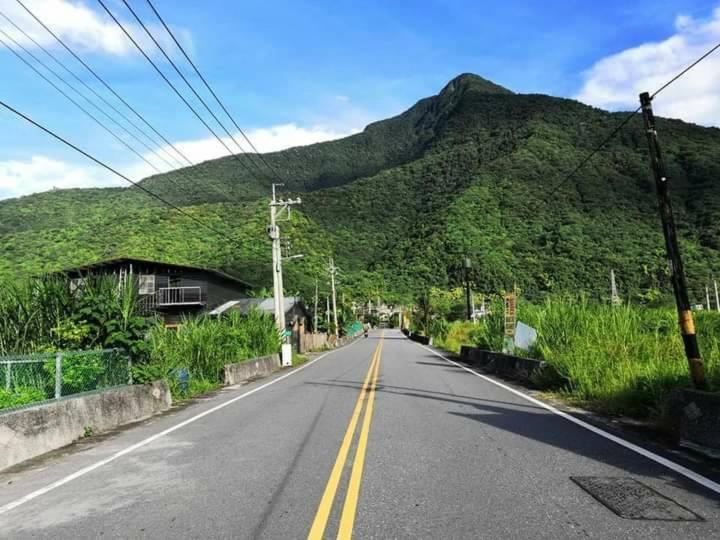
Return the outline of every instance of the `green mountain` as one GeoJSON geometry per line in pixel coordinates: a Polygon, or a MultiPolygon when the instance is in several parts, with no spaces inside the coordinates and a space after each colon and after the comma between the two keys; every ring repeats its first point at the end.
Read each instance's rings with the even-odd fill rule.
{"type": "MultiPolygon", "coordinates": [[[[463,74],[449,82],[438,95],[423,99],[396,117],[371,124],[361,133],[339,140],[266,154],[262,157],[286,180],[286,189],[304,200],[285,229],[295,252],[304,252],[306,258],[286,265],[288,289],[309,293],[318,277],[325,287],[324,264],[332,252],[343,271],[345,290],[358,296],[410,297],[430,285],[451,286],[462,282],[464,256],[472,259],[471,277],[477,288],[490,294],[517,285],[527,297],[569,291],[608,296],[610,268],[616,271],[621,292],[625,297],[651,299],[668,290],[667,267],[641,117],[636,117],[576,176],[554,189],[624,116],[547,95],[519,95],[472,74],[463,74]]],[[[226,242],[132,188],[61,190],[0,202],[0,273],[10,275],[34,274],[115,256],[134,256],[218,267],[265,287],[269,284],[269,250],[266,238],[267,198],[273,178],[254,155],[222,158],[144,180],[141,184],[232,236],[236,243],[226,242]]],[[[658,131],[665,154],[688,277],[696,301],[704,298],[704,287],[720,270],[720,130],[659,118],[658,131]]]]}

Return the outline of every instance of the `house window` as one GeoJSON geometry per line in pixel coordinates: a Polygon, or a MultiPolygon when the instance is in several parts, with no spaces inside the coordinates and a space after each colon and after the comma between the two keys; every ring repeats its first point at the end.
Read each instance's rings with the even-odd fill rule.
{"type": "Polygon", "coordinates": [[[149,274],[139,274],[139,294],[144,295],[155,294],[155,275],[149,274]]]}

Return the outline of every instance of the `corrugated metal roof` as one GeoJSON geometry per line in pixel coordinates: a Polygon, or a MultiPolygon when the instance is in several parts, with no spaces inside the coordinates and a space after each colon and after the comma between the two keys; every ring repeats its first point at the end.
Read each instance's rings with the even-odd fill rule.
{"type": "Polygon", "coordinates": [[[185,270],[205,272],[237,283],[243,285],[248,288],[252,288],[252,285],[235,277],[220,271],[202,267],[167,262],[125,257],[116,258],[98,261],[81,266],[72,268],[66,268],[58,273],[76,272],[81,273],[100,269],[107,266],[111,266],[121,264],[133,264],[160,265],[181,270],[185,270]]]}

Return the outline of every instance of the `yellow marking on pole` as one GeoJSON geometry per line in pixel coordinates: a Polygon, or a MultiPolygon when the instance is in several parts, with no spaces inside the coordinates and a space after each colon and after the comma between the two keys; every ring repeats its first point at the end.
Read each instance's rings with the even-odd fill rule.
{"type": "Polygon", "coordinates": [[[382,337],[378,347],[377,360],[368,396],[364,417],[354,461],[347,493],[343,509],[337,538],[341,540],[351,540],[356,514],[368,440],[374,405],[374,400],[379,372],[383,341],[382,337]]]}
{"type": "Polygon", "coordinates": [[[691,335],[696,333],[694,321],[692,313],[690,310],[685,310],[680,313],[680,320],[681,332],[685,335],[691,335]]]}
{"type": "Polygon", "coordinates": [[[373,355],[371,363],[367,373],[339,451],[317,511],[308,537],[309,540],[318,540],[322,539],[332,507],[335,496],[357,426],[369,384],[379,358],[379,350],[382,343],[382,338],[373,355]]]}

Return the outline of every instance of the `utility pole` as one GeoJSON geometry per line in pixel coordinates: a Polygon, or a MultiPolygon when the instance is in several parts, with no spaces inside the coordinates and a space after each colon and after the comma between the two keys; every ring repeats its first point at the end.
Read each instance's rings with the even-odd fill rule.
{"type": "Polygon", "coordinates": [[[317,333],[318,329],[318,280],[316,279],[315,295],[314,310],[314,318],[313,333],[317,333]]]}
{"type": "Polygon", "coordinates": [[[468,321],[472,320],[472,314],[471,295],[470,286],[469,273],[471,266],[471,262],[470,258],[466,257],[464,263],[464,271],[466,294],[466,316],[468,321]]]}
{"type": "Polygon", "coordinates": [[[709,288],[708,286],[705,287],[706,291],[706,302],[707,310],[710,311],[711,309],[710,301],[709,288]]]}
{"type": "Polygon", "coordinates": [[[620,305],[620,300],[617,288],[616,280],[614,270],[611,270],[611,305],[620,305]]]}
{"type": "Polygon", "coordinates": [[[339,338],[338,318],[337,314],[336,295],[335,276],[337,272],[337,268],[334,264],[334,259],[331,257],[328,269],[331,278],[332,298],[333,320],[334,321],[335,333],[336,338],[339,338]]]}
{"type": "Polygon", "coordinates": [[[327,333],[330,334],[331,321],[330,300],[329,296],[326,296],[326,315],[327,333]]]}
{"type": "Polygon", "coordinates": [[[719,313],[720,311],[720,296],[718,293],[718,287],[717,282],[718,281],[714,280],[714,287],[716,304],[716,308],[719,313]]]}
{"type": "Polygon", "coordinates": [[[679,322],[690,373],[694,386],[699,389],[703,389],[707,386],[705,376],[704,367],[701,357],[695,331],[695,327],[687,290],[687,285],[680,252],[669,193],[669,183],[666,173],[660,147],[657,140],[657,133],[650,95],[646,92],[640,94],[640,100],[648,143],[652,168],[659,202],[659,210],[671,272],[671,277],[679,318],[679,322]]]}
{"type": "Polygon", "coordinates": [[[283,256],[282,255],[280,229],[277,224],[283,212],[288,212],[284,221],[290,220],[290,206],[301,203],[301,199],[291,200],[276,199],[276,187],[284,185],[272,183],[272,199],[270,203],[270,225],[268,228],[268,234],[272,241],[273,278],[274,298],[274,302],[276,325],[282,337],[283,343],[282,365],[291,365],[291,351],[285,333],[286,329],[282,267],[283,256]]]}

